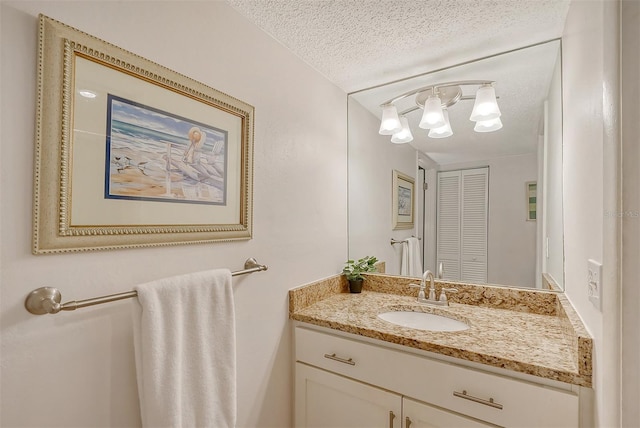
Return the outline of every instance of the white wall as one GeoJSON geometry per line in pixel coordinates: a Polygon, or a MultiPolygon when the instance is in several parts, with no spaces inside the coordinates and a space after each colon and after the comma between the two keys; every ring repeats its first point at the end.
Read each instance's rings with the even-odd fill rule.
{"type": "MultiPolygon", "coordinates": [[[[565,286],[566,294],[576,309],[594,339],[594,394],[593,421],[585,425],[606,427],[619,425],[616,414],[619,405],[616,367],[619,354],[613,332],[610,336],[604,334],[605,320],[607,316],[616,318],[616,313],[604,313],[594,307],[588,299],[586,278],[588,258],[601,262],[604,260],[604,244],[613,237],[604,233],[605,226],[616,220],[604,216],[605,210],[615,212],[617,207],[604,205],[605,196],[615,198],[616,184],[610,185],[606,178],[613,173],[609,166],[605,170],[603,159],[610,150],[606,145],[606,124],[615,123],[616,118],[604,108],[606,99],[615,100],[615,93],[611,93],[610,76],[616,74],[618,64],[608,42],[618,37],[618,27],[611,21],[606,8],[616,8],[615,2],[573,1],[570,7],[563,36],[563,82],[564,126],[563,132],[565,263],[565,286]]],[[[606,282],[606,277],[603,286],[603,306],[611,308],[615,305],[617,282],[606,282]]],[[[605,270],[617,270],[617,266],[605,266],[605,270]]]]}
{"type": "Polygon", "coordinates": [[[419,165],[425,169],[425,181],[428,185],[427,189],[424,193],[425,204],[424,205],[424,217],[423,266],[423,270],[430,270],[437,273],[436,259],[437,247],[436,243],[437,233],[436,223],[437,215],[437,176],[438,164],[423,152],[418,152],[418,159],[419,165]]]}
{"type": "Polygon", "coordinates": [[[440,167],[441,171],[489,166],[488,266],[488,282],[494,284],[535,287],[536,262],[536,222],[526,220],[525,182],[538,180],[537,152],[532,154],[492,159],[486,161],[444,165],[440,167]]]}
{"type": "Polygon", "coordinates": [[[638,329],[640,322],[640,262],[640,187],[640,131],[640,109],[637,102],[640,97],[640,1],[624,1],[621,6],[622,42],[622,117],[621,121],[623,149],[623,227],[622,239],[623,243],[622,298],[622,409],[621,426],[640,426],[640,349],[640,333],[638,329]]]}
{"type": "Polygon", "coordinates": [[[562,289],[564,282],[564,255],[563,222],[563,186],[562,127],[562,87],[561,59],[560,52],[554,70],[547,99],[548,119],[546,126],[545,168],[544,187],[544,201],[542,205],[543,212],[541,219],[544,223],[544,237],[542,241],[542,253],[546,260],[543,271],[551,276],[562,289]],[[548,239],[548,258],[545,247],[546,243],[548,239]]]}
{"type": "Polygon", "coordinates": [[[400,240],[416,234],[415,229],[393,230],[392,215],[392,173],[394,169],[415,178],[417,173],[417,155],[415,149],[408,144],[394,144],[390,142],[390,136],[382,136],[378,134],[379,120],[354,99],[348,101],[349,121],[349,177],[348,181],[349,195],[349,258],[356,259],[369,255],[373,255],[386,262],[386,273],[399,274],[399,258],[401,245],[390,246],[391,237],[400,240]]]}
{"type": "Polygon", "coordinates": [[[0,175],[1,284],[2,360],[0,426],[139,426],[139,419],[130,316],[130,300],[56,315],[32,316],[23,307],[24,298],[31,290],[45,285],[59,287],[65,300],[82,299],[129,290],[136,284],[167,276],[218,267],[240,268],[250,255],[270,266],[268,271],[234,279],[237,325],[238,379],[238,427],[291,426],[292,401],[291,344],[287,318],[287,289],[338,272],[347,256],[346,208],[346,95],[223,2],[85,2],[21,1],[1,3],[1,154],[0,175]],[[193,78],[255,106],[254,240],[243,242],[41,256],[31,255],[31,212],[36,70],[37,12],[41,12],[193,78]]]}
{"type": "MultiPolygon", "coordinates": [[[[543,128],[542,135],[538,136],[537,160],[538,164],[537,201],[537,213],[544,212],[545,206],[546,185],[545,174],[545,132],[543,128]]],[[[536,261],[535,284],[535,288],[542,288],[542,273],[546,267],[542,265],[546,264],[546,254],[543,254],[543,238],[546,234],[544,228],[544,216],[536,222],[536,261]]],[[[544,117],[546,122],[548,115],[548,110],[547,101],[544,104],[544,117]]]]}

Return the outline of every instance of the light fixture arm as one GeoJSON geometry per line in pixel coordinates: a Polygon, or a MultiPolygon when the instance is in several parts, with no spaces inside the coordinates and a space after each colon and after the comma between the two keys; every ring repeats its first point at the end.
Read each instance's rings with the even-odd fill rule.
{"type": "Polygon", "coordinates": [[[431,85],[412,90],[387,101],[379,105],[383,107],[386,105],[391,105],[402,99],[409,97],[428,90],[431,90],[435,92],[438,88],[445,87],[459,86],[466,85],[493,85],[496,81],[484,80],[469,80],[467,81],[456,81],[443,83],[435,85],[431,85]]]}
{"type": "MultiPolygon", "coordinates": [[[[415,111],[420,109],[422,107],[416,106],[409,108],[398,113],[399,116],[403,116],[407,114],[415,111]]],[[[459,101],[470,100],[475,100],[475,95],[466,95],[468,96],[463,96],[459,98],[459,101]]],[[[500,99],[499,95],[498,97],[497,95],[496,99],[500,99]]]]}
{"type": "Polygon", "coordinates": [[[418,106],[414,106],[399,113],[399,116],[403,116],[407,114],[420,109],[421,107],[418,106]]]}

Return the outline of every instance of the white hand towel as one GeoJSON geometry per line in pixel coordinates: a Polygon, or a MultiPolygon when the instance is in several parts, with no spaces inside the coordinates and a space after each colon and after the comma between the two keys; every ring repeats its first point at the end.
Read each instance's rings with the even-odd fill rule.
{"type": "Polygon", "coordinates": [[[408,254],[409,248],[408,243],[406,240],[402,242],[401,247],[401,253],[400,258],[401,256],[400,265],[400,275],[403,276],[409,276],[409,270],[410,266],[408,254]]]}
{"type": "Polygon", "coordinates": [[[414,237],[410,237],[403,242],[402,251],[401,275],[413,277],[421,277],[423,272],[422,271],[421,254],[419,240],[414,237]]]}
{"type": "Polygon", "coordinates": [[[420,242],[416,237],[408,238],[409,253],[410,267],[409,271],[409,275],[413,277],[421,277],[423,273],[422,264],[421,258],[422,259],[420,246],[420,242]]]}
{"type": "Polygon", "coordinates": [[[236,422],[236,366],[235,315],[231,274],[228,269],[219,269],[158,280],[135,287],[138,297],[133,309],[135,356],[142,422],[144,427],[234,427],[236,422]]]}

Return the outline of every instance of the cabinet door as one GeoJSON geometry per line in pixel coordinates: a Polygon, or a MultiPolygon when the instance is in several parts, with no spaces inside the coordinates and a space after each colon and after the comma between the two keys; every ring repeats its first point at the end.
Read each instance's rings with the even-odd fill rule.
{"type": "Polygon", "coordinates": [[[320,427],[325,428],[400,428],[401,423],[400,419],[402,402],[401,396],[328,372],[296,362],[295,411],[295,427],[300,428],[320,427]]]}
{"type": "Polygon", "coordinates": [[[491,427],[498,427],[495,425],[468,418],[456,413],[451,412],[416,401],[404,397],[403,402],[403,428],[460,428],[491,427]]]}

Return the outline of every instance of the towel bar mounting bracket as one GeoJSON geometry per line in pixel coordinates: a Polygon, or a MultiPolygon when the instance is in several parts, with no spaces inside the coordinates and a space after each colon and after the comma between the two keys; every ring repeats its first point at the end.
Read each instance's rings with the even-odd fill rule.
{"type": "Polygon", "coordinates": [[[43,315],[51,312],[54,306],[60,304],[61,300],[61,293],[57,288],[51,287],[42,287],[32,291],[25,301],[25,308],[31,313],[37,315],[43,315]]]}

